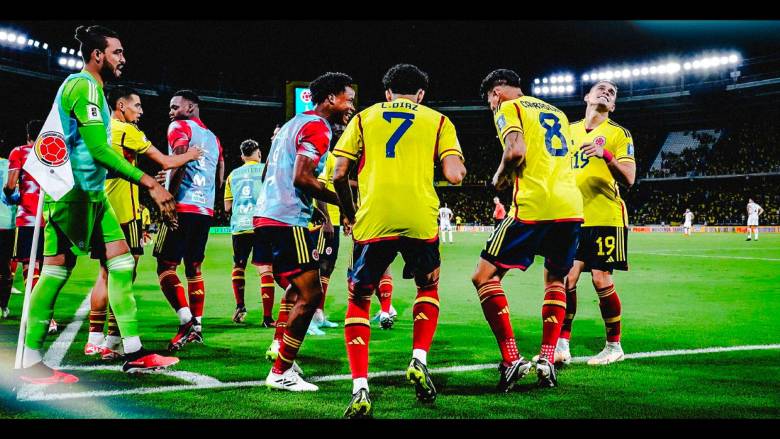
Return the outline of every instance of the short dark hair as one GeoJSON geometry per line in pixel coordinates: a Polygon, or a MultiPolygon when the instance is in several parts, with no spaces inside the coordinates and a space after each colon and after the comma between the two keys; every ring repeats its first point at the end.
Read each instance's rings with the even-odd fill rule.
{"type": "Polygon", "coordinates": [[[605,82],[603,83],[607,83],[613,86],[614,87],[616,92],[618,91],[618,87],[616,83],[610,80],[606,79],[599,79],[601,80],[597,80],[590,88],[589,91],[591,90],[600,83],[605,82]]]}
{"type": "Polygon", "coordinates": [[[483,80],[480,86],[480,95],[484,98],[486,98],[489,91],[490,91],[495,87],[501,85],[508,85],[514,87],[520,88],[520,76],[512,70],[506,69],[496,69],[488,74],[483,80]]]}
{"type": "Polygon", "coordinates": [[[128,98],[132,95],[140,96],[137,91],[129,87],[125,86],[116,86],[109,92],[108,101],[111,107],[115,109],[117,104],[118,100],[122,98],[128,98]]]}
{"type": "Polygon", "coordinates": [[[178,91],[173,94],[173,97],[179,96],[192,102],[199,105],[200,104],[200,100],[197,94],[191,90],[187,89],[183,89],[178,91]]]}
{"type": "Polygon", "coordinates": [[[347,87],[351,86],[353,79],[347,74],[339,72],[328,72],[323,74],[310,83],[309,88],[312,95],[312,100],[315,104],[319,104],[325,101],[330,94],[337,95],[345,91],[347,87]]]}
{"type": "Polygon", "coordinates": [[[96,49],[103,51],[105,50],[108,44],[107,38],[119,38],[119,35],[114,31],[101,25],[95,25],[87,27],[82,25],[76,28],[74,37],[80,44],[79,50],[81,51],[84,63],[88,63],[91,57],[92,52],[96,49]]]}
{"type": "Polygon", "coordinates": [[[248,157],[252,155],[256,150],[259,150],[259,143],[252,139],[248,139],[243,141],[240,145],[240,149],[243,156],[248,157]]]}
{"type": "Polygon", "coordinates": [[[28,139],[35,140],[41,131],[43,126],[43,121],[35,119],[37,120],[31,120],[27,122],[26,127],[26,131],[28,139]]]}
{"type": "Polygon", "coordinates": [[[391,90],[395,93],[400,94],[416,94],[420,89],[427,90],[429,83],[428,75],[416,66],[411,64],[396,64],[389,69],[385,74],[382,81],[385,90],[391,90]]]}

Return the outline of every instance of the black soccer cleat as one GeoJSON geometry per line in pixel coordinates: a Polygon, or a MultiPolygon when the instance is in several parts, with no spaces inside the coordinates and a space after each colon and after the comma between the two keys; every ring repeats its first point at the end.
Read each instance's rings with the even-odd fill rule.
{"type": "Polygon", "coordinates": [[[361,388],[353,395],[352,399],[344,413],[343,417],[349,419],[359,419],[372,418],[373,416],[372,404],[367,389],[361,388]]]}
{"type": "Polygon", "coordinates": [[[177,334],[173,337],[168,346],[168,351],[172,352],[177,351],[183,347],[183,345],[190,341],[190,336],[193,331],[194,333],[194,328],[197,323],[194,317],[190,321],[182,325],[180,325],[177,334]]]}
{"type": "Polygon", "coordinates": [[[407,380],[415,385],[416,395],[418,400],[425,403],[431,403],[435,401],[437,393],[429,372],[426,366],[417,359],[413,358],[408,367],[406,373],[407,380]]]}
{"type": "Polygon", "coordinates": [[[520,380],[528,374],[532,366],[532,363],[522,358],[516,360],[507,367],[504,363],[500,363],[498,368],[500,375],[500,380],[497,386],[497,390],[501,392],[509,392],[516,384],[520,380]]]}
{"type": "Polygon", "coordinates": [[[537,363],[536,367],[538,379],[538,385],[541,387],[557,387],[557,376],[554,364],[546,358],[540,358],[537,363]]]}

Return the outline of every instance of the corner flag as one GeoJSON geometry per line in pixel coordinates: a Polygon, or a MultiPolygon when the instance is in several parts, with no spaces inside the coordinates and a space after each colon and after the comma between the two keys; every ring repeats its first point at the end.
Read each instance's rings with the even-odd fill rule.
{"type": "Polygon", "coordinates": [[[52,108],[33,146],[32,150],[22,168],[31,175],[38,183],[44,192],[56,201],[69,192],[74,185],[74,180],[70,161],[58,108],[55,103],[52,108]]]}

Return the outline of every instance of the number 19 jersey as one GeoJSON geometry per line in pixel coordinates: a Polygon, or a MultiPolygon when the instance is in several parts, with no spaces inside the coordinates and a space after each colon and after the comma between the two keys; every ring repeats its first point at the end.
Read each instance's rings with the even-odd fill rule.
{"type": "Polygon", "coordinates": [[[356,215],[353,237],[357,242],[362,242],[399,237],[429,240],[436,237],[438,233],[437,220],[439,201],[434,188],[434,163],[452,155],[463,157],[454,126],[448,118],[435,110],[406,99],[401,98],[394,101],[377,103],[354,116],[336,145],[333,154],[358,161],[358,182],[361,203],[356,215]]]}
{"type": "Polygon", "coordinates": [[[513,175],[514,183],[512,205],[509,214],[521,222],[528,223],[573,221],[571,222],[583,222],[583,203],[581,194],[576,184],[575,174],[571,168],[571,160],[575,150],[570,133],[568,120],[565,114],[557,108],[541,100],[526,95],[516,99],[503,102],[495,113],[494,120],[502,145],[505,149],[505,136],[513,131],[521,133],[527,147],[525,160],[513,175]]]}

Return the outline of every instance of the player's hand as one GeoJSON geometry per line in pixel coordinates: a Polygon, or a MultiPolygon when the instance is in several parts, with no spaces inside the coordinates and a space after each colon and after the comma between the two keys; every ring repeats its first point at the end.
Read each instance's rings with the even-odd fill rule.
{"type": "Polygon", "coordinates": [[[178,226],[176,211],[176,205],[175,198],[167,190],[151,177],[147,175],[144,175],[141,180],[141,185],[147,188],[151,197],[155,202],[160,210],[164,222],[174,231],[178,226]]]}
{"type": "Polygon", "coordinates": [[[602,146],[589,142],[581,145],[580,149],[585,153],[587,157],[594,157],[603,158],[604,154],[604,149],[602,144],[602,146]]]}
{"type": "Polygon", "coordinates": [[[154,180],[161,185],[165,184],[166,179],[169,171],[161,170],[154,176],[154,180]]]}
{"type": "Polygon", "coordinates": [[[317,225],[321,225],[325,223],[327,218],[324,213],[318,207],[314,206],[313,209],[311,223],[317,225]]]}
{"type": "Polygon", "coordinates": [[[344,232],[345,236],[349,236],[351,234],[355,221],[354,219],[351,219],[345,216],[342,216],[341,219],[342,225],[344,232]]]}
{"type": "Polygon", "coordinates": [[[189,161],[198,160],[203,157],[205,153],[203,149],[202,149],[200,145],[193,145],[195,146],[190,146],[188,150],[184,155],[188,157],[189,161]]]}
{"type": "Polygon", "coordinates": [[[508,187],[510,183],[510,180],[508,176],[501,172],[497,172],[494,176],[492,180],[492,184],[497,191],[502,191],[508,187]]]}

